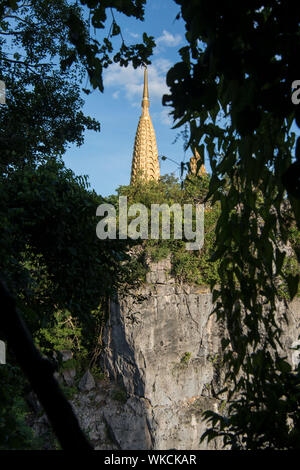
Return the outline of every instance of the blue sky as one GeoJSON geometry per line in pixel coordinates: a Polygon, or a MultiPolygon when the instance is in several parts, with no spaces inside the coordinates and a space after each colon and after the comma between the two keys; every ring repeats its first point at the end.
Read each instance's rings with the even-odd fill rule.
{"type": "MultiPolygon", "coordinates": [[[[143,83],[143,68],[134,70],[130,65],[126,68],[114,64],[104,72],[104,94],[96,90],[89,95],[82,95],[85,101],[84,112],[99,121],[101,125],[101,133],[87,131],[85,135],[85,142],[81,147],[71,146],[64,156],[65,165],[70,168],[78,175],[87,175],[92,188],[99,194],[106,196],[114,193],[118,186],[129,184],[134,139],[141,111],[141,106],[143,83]]],[[[185,30],[182,20],[174,20],[180,9],[173,0],[149,0],[145,12],[145,21],[141,22],[115,14],[116,20],[121,27],[126,44],[142,42],[142,35],[144,31],[155,38],[157,47],[152,58],[152,63],[148,68],[148,74],[150,101],[150,112],[156,135],[159,155],[164,155],[179,163],[184,159],[183,142],[182,138],[173,143],[179,131],[171,129],[172,125],[172,120],[168,114],[171,109],[162,105],[162,95],[169,92],[165,82],[168,69],[180,59],[177,51],[185,44],[185,30]]],[[[176,164],[168,160],[160,162],[161,174],[174,173],[179,177],[179,171],[176,164]]],[[[187,151],[186,159],[192,155],[187,151]]]]}

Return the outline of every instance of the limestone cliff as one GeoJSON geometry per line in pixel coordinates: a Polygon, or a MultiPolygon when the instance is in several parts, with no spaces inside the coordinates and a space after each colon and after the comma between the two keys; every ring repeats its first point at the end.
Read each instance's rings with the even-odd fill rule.
{"type": "MultiPolygon", "coordinates": [[[[188,450],[221,448],[221,443],[217,441],[199,443],[205,429],[205,424],[202,419],[202,412],[208,408],[222,413],[226,406],[225,397],[216,397],[216,392],[220,389],[222,376],[220,345],[224,333],[221,327],[210,314],[213,307],[211,294],[208,289],[176,284],[170,273],[171,266],[168,259],[155,264],[151,263],[146,283],[138,290],[128,291],[111,301],[109,317],[103,337],[104,347],[101,362],[110,379],[93,379],[88,372],[79,383],[79,389],[71,401],[81,425],[97,449],[184,449],[188,450]]],[[[299,361],[299,352],[292,349],[297,343],[300,330],[300,298],[290,304],[288,312],[289,325],[281,324],[284,331],[282,336],[283,352],[295,367],[299,361]]],[[[44,414],[34,423],[40,434],[48,430],[44,414]]],[[[71,371],[64,371],[63,380],[71,386],[74,379],[71,371]]],[[[278,318],[283,321],[283,305],[278,307],[278,318]]]]}
{"type": "MultiPolygon", "coordinates": [[[[105,348],[102,362],[110,377],[124,387],[129,397],[139,402],[140,424],[141,429],[141,419],[145,424],[137,442],[131,444],[132,448],[157,449],[197,449],[218,448],[219,442],[204,443],[200,444],[200,438],[205,429],[201,416],[204,409],[213,409],[220,412],[224,406],[223,400],[215,397],[215,392],[219,389],[222,370],[220,363],[220,347],[223,331],[210,314],[213,308],[211,294],[208,290],[184,285],[176,285],[174,281],[168,274],[171,267],[168,260],[150,265],[147,282],[139,291],[121,296],[111,304],[110,315],[104,337],[105,348]]],[[[300,316],[300,298],[289,307],[289,325],[284,327],[283,344],[284,351],[295,364],[298,360],[291,348],[299,336],[300,316]]],[[[278,316],[282,313],[279,306],[278,316]]],[[[123,433],[122,440],[126,440],[123,433]]]]}

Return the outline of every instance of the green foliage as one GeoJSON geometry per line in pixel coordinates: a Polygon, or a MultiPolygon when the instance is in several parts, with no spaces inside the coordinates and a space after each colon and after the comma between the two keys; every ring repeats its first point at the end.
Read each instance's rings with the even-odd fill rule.
{"type": "MultiPolygon", "coordinates": [[[[107,310],[106,299],[113,294],[117,287],[126,283],[134,283],[144,276],[144,268],[135,256],[128,256],[128,245],[121,241],[99,241],[95,233],[96,223],[96,208],[104,200],[88,188],[85,178],[77,177],[58,160],[51,159],[39,165],[29,164],[24,169],[12,168],[0,177],[0,192],[2,199],[0,214],[2,236],[0,241],[1,265],[1,272],[10,290],[16,297],[17,303],[30,330],[42,352],[52,358],[60,350],[69,350],[73,352],[78,374],[88,366],[91,361],[95,364],[101,350],[101,338],[107,310]]],[[[10,394],[5,394],[1,402],[4,410],[9,410],[3,416],[3,426],[9,430],[13,428],[11,414],[21,403],[20,399],[14,406],[10,401],[10,394]]],[[[20,437],[20,448],[30,446],[25,438],[20,437]]],[[[18,420],[15,424],[17,433],[22,433],[20,428],[22,420],[18,420]]],[[[21,397],[25,393],[20,384],[20,389],[14,393],[21,397]]],[[[17,445],[8,439],[6,448],[17,445]]],[[[9,389],[10,384],[3,384],[4,389],[9,389]]],[[[20,414],[25,416],[20,407],[20,414]]]]}
{"type": "Polygon", "coordinates": [[[94,379],[99,380],[105,380],[107,377],[98,365],[94,365],[91,369],[91,374],[93,375],[94,379]]]}
{"type": "Polygon", "coordinates": [[[127,395],[126,390],[119,388],[121,389],[116,389],[113,391],[111,396],[113,400],[114,400],[118,401],[122,403],[126,403],[127,399],[127,395]]]}
{"type": "MultiPolygon", "coordinates": [[[[173,218],[171,213],[171,240],[154,240],[150,238],[141,245],[145,255],[155,262],[171,256],[172,266],[172,273],[178,281],[201,285],[215,285],[220,283],[220,259],[215,258],[216,246],[216,231],[217,223],[221,214],[220,202],[214,204],[206,203],[204,225],[205,229],[204,246],[200,251],[186,251],[184,240],[174,240],[172,228],[173,218]]],[[[142,179],[135,185],[119,187],[118,194],[128,198],[128,205],[139,202],[150,208],[152,203],[161,204],[165,203],[170,206],[176,202],[182,204],[189,203],[194,205],[205,200],[211,179],[207,176],[195,177],[188,174],[182,187],[177,179],[172,175],[164,175],[158,183],[153,181],[145,183],[142,179]]],[[[286,298],[290,298],[288,292],[288,285],[283,279],[300,273],[296,255],[285,260],[282,270],[280,295],[286,298]]],[[[289,243],[297,250],[299,245],[299,230],[293,225],[290,229],[288,235],[289,243]]],[[[136,261],[136,266],[140,265],[140,270],[145,263],[142,256],[140,262],[136,261]]],[[[117,206],[117,198],[111,197],[109,200],[117,206]]],[[[262,197],[257,197],[258,204],[262,203],[262,197]]],[[[289,215],[283,214],[285,218],[289,215]]]]}
{"type": "Polygon", "coordinates": [[[60,386],[65,396],[68,400],[72,400],[78,393],[78,388],[75,386],[69,386],[62,384],[60,386]]]}
{"type": "MultiPolygon", "coordinates": [[[[128,46],[124,40],[121,29],[116,20],[114,11],[139,20],[143,20],[145,0],[129,0],[125,2],[110,0],[104,2],[87,2],[83,0],[75,3],[64,0],[55,0],[50,3],[43,0],[39,0],[29,4],[16,2],[13,8],[14,12],[9,10],[10,4],[6,1],[2,2],[0,13],[0,28],[5,33],[1,37],[0,46],[3,46],[0,56],[1,62],[12,69],[18,69],[23,68],[28,74],[32,74],[38,77],[45,72],[50,76],[52,71],[58,71],[62,74],[69,74],[75,70],[80,79],[87,72],[91,86],[103,92],[103,70],[113,63],[119,63],[123,66],[127,66],[130,62],[135,68],[144,63],[149,63],[149,57],[152,53],[155,44],[152,37],[144,33],[142,43],[128,46]],[[100,41],[89,33],[92,26],[95,33],[98,29],[103,34],[100,41]],[[14,47],[15,52],[12,58],[8,50],[11,43],[14,47]],[[116,37],[122,41],[115,41],[116,37]]],[[[83,88],[84,92],[88,94],[90,90],[83,88]]]]}
{"type": "Polygon", "coordinates": [[[12,365],[13,359],[9,355],[7,364],[0,367],[0,382],[1,380],[0,397],[1,406],[0,409],[0,450],[19,450],[40,449],[41,443],[34,435],[32,430],[27,421],[29,410],[28,406],[24,398],[24,388],[28,390],[28,385],[23,376],[18,366],[12,365]]]}
{"type": "Polygon", "coordinates": [[[0,59],[1,67],[0,78],[6,83],[6,106],[0,106],[0,138],[1,150],[0,167],[5,173],[10,165],[23,168],[28,163],[40,162],[51,156],[55,157],[64,152],[70,143],[82,144],[85,129],[100,131],[100,125],[96,120],[84,115],[82,111],[83,101],[80,97],[80,83],[82,79],[83,67],[79,62],[64,70],[58,65],[70,51],[67,36],[68,31],[64,19],[72,11],[81,14],[76,6],[68,6],[64,0],[56,0],[50,3],[41,0],[28,4],[18,5],[18,13],[13,13],[8,9],[0,12],[0,59]]]}
{"type": "Polygon", "coordinates": [[[189,352],[185,352],[183,356],[182,356],[180,361],[182,365],[183,364],[188,364],[190,361],[191,357],[191,353],[189,352]]]}
{"type": "Polygon", "coordinates": [[[285,259],[283,265],[282,269],[283,273],[283,277],[282,282],[278,291],[278,294],[284,298],[284,299],[291,300],[295,295],[300,296],[300,287],[299,278],[300,270],[299,263],[296,257],[290,257],[285,259]]]}
{"type": "MultiPolygon", "coordinates": [[[[52,327],[42,328],[38,331],[38,337],[37,342],[39,345],[42,352],[47,353],[47,352],[69,350],[69,351],[80,350],[81,343],[82,329],[78,327],[68,311],[64,312],[55,312],[52,321],[53,325],[52,327]]],[[[65,362],[64,366],[67,366],[65,362]]]]}
{"type": "MultiPolygon", "coordinates": [[[[207,205],[205,209],[204,232],[205,230],[204,243],[204,247],[200,251],[187,251],[185,245],[185,240],[174,240],[174,229],[173,225],[174,217],[172,212],[170,217],[171,225],[171,236],[170,240],[159,239],[157,240],[150,238],[143,242],[142,246],[146,256],[155,262],[171,256],[172,266],[172,274],[181,282],[188,282],[200,285],[208,285],[213,281],[218,279],[218,263],[210,260],[214,250],[215,234],[215,228],[219,213],[219,204],[213,206],[207,205]]],[[[133,185],[126,187],[119,187],[118,194],[128,198],[128,206],[138,202],[144,204],[148,209],[153,204],[167,204],[171,206],[175,203],[182,204],[190,204],[195,205],[203,202],[208,191],[209,177],[206,175],[200,177],[188,176],[185,181],[182,187],[177,179],[172,175],[164,175],[159,182],[152,181],[148,182],[140,181],[133,185]]],[[[149,220],[149,234],[151,229],[149,220]]],[[[117,199],[113,201],[117,204],[117,199]]]]}
{"type": "MultiPolygon", "coordinates": [[[[299,10],[292,16],[286,17],[286,2],[272,0],[266,5],[263,1],[234,4],[234,11],[230,2],[210,3],[199,1],[176,0],[186,27],[187,45],[180,50],[181,61],[169,70],[166,78],[171,93],[163,98],[164,103],[172,106],[177,129],[186,123],[189,127],[188,146],[198,149],[199,154],[208,156],[212,172],[207,200],[219,206],[220,211],[215,230],[215,252],[212,258],[218,262],[218,276],[213,281],[214,315],[225,325],[229,340],[224,343],[224,361],[229,400],[228,415],[224,417],[212,412],[205,413],[212,427],[204,435],[210,439],[222,435],[225,444],[241,449],[288,449],[299,448],[298,432],[299,428],[299,378],[290,371],[287,363],[276,355],[276,348],[280,343],[281,330],[275,318],[278,300],[282,299],[282,287],[285,286],[290,300],[296,294],[299,281],[299,267],[285,260],[284,246],[288,240],[290,224],[286,224],[286,214],[300,230],[300,205],[288,180],[287,169],[291,168],[299,184],[299,169],[291,166],[295,136],[291,129],[293,121],[299,126],[300,106],[294,106],[291,100],[291,86],[298,69],[297,58],[300,53],[299,30],[299,10]],[[291,417],[292,431],[287,425],[291,417]],[[288,200],[284,189],[288,188],[288,200]]],[[[298,238],[299,232],[291,235],[294,240],[298,238]]]]}
{"type": "Polygon", "coordinates": [[[164,243],[163,240],[160,244],[156,243],[158,242],[154,243],[150,240],[147,244],[145,248],[146,252],[149,257],[153,262],[157,262],[168,257],[170,253],[170,247],[168,243],[164,243]]]}

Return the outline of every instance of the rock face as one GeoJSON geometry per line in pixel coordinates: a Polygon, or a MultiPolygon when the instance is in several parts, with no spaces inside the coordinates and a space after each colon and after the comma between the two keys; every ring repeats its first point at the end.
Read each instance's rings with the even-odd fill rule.
{"type": "MultiPolygon", "coordinates": [[[[220,443],[215,441],[200,443],[200,438],[205,430],[205,425],[201,418],[202,412],[208,408],[219,412],[223,405],[222,400],[215,398],[215,391],[219,388],[221,372],[219,365],[221,339],[223,335],[221,328],[210,314],[213,308],[211,293],[205,289],[183,285],[178,287],[168,275],[170,268],[170,262],[166,260],[152,265],[145,285],[138,291],[121,296],[111,303],[110,315],[104,336],[105,349],[102,359],[102,365],[112,379],[124,387],[133,402],[137,415],[130,426],[131,415],[123,414],[122,439],[118,439],[120,448],[128,448],[125,443],[133,431],[138,427],[141,438],[137,444],[143,449],[210,449],[219,448],[220,443]]],[[[298,339],[300,322],[300,298],[291,305],[289,314],[290,324],[284,328],[283,344],[285,352],[294,364],[299,356],[291,349],[292,345],[298,339]]]]}
{"type": "Polygon", "coordinates": [[[169,261],[163,261],[151,266],[146,285],[137,293],[124,296],[111,303],[110,316],[104,336],[105,351],[103,357],[103,365],[112,379],[124,386],[129,395],[140,402],[147,424],[147,431],[152,439],[145,439],[146,449],[184,449],[215,448],[217,443],[199,445],[200,437],[205,429],[200,417],[203,409],[218,409],[220,401],[212,397],[211,388],[218,384],[217,364],[222,333],[210,315],[213,307],[210,291],[193,288],[189,286],[177,286],[172,278],[167,277],[171,267],[169,261]]]}
{"type": "Polygon", "coordinates": [[[95,382],[93,377],[89,370],[87,370],[81,379],[78,386],[79,390],[83,392],[87,391],[91,391],[94,387],[95,389],[95,382]]]}
{"type": "MultiPolygon", "coordinates": [[[[87,434],[95,449],[104,450],[121,449],[125,450],[154,449],[161,450],[176,449],[180,450],[221,449],[222,443],[218,440],[199,442],[206,426],[202,419],[202,412],[207,409],[222,412],[226,406],[225,397],[215,397],[222,384],[221,340],[225,333],[210,314],[213,308],[212,297],[208,289],[176,284],[169,274],[171,267],[168,260],[151,265],[146,284],[140,289],[121,295],[111,303],[110,314],[103,337],[104,349],[101,362],[110,379],[93,377],[89,370],[82,376],[71,402],[82,428],[87,434]]],[[[298,365],[300,358],[299,350],[294,349],[299,343],[298,338],[300,330],[300,298],[290,304],[288,312],[288,326],[284,321],[285,306],[278,305],[277,315],[283,331],[281,339],[283,348],[282,354],[287,356],[294,368],[298,365]]],[[[32,424],[39,435],[48,435],[49,427],[46,417],[42,415],[32,424]]],[[[64,368],[61,379],[68,384],[64,368]]]]}

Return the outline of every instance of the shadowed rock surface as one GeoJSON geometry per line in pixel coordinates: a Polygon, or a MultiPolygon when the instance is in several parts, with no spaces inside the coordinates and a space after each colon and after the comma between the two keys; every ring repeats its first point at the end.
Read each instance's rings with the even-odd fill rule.
{"type": "MultiPolygon", "coordinates": [[[[220,361],[221,339],[224,335],[222,328],[210,314],[213,308],[211,293],[207,289],[185,285],[176,285],[174,281],[168,274],[171,268],[169,260],[165,260],[151,265],[146,284],[138,291],[121,296],[111,303],[110,316],[104,336],[105,349],[102,362],[111,379],[123,386],[130,397],[138,399],[143,409],[151,439],[144,441],[148,443],[148,449],[218,449],[221,443],[217,441],[198,443],[206,427],[201,418],[203,410],[210,409],[221,412],[224,407],[223,397],[216,398],[215,392],[220,389],[222,372],[220,361]]],[[[282,337],[284,353],[288,355],[291,363],[295,361],[295,353],[290,346],[298,339],[300,311],[300,299],[290,305],[289,325],[284,327],[284,333],[282,337]]],[[[283,305],[278,307],[279,319],[282,315],[283,305]]]]}
{"type": "MultiPolygon", "coordinates": [[[[110,313],[103,337],[104,349],[100,363],[110,379],[94,380],[88,370],[79,383],[81,390],[70,400],[80,423],[96,449],[119,449],[130,450],[141,449],[177,450],[222,449],[222,442],[218,440],[200,443],[200,438],[206,429],[202,416],[203,411],[209,409],[221,413],[226,411],[226,396],[215,396],[222,385],[221,340],[224,335],[222,327],[210,314],[213,308],[212,297],[207,287],[195,287],[188,285],[178,285],[169,274],[171,269],[169,260],[151,264],[146,283],[140,288],[119,296],[111,302],[110,313]]],[[[286,309],[283,303],[278,306],[277,314],[283,330],[281,339],[283,347],[282,354],[287,356],[290,363],[296,368],[299,360],[299,352],[292,349],[297,345],[300,328],[300,299],[296,298],[289,306],[287,326],[282,315],[286,309]]],[[[33,424],[40,435],[49,431],[44,414],[33,424]]]]}

